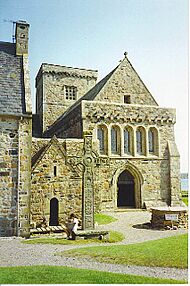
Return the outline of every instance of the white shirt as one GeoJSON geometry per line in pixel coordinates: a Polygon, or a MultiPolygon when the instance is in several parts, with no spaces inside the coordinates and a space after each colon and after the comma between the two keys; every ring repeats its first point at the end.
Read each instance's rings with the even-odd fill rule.
{"type": "Polygon", "coordinates": [[[77,231],[79,222],[77,218],[74,218],[73,221],[74,225],[72,231],[75,231],[73,232],[77,231]]]}

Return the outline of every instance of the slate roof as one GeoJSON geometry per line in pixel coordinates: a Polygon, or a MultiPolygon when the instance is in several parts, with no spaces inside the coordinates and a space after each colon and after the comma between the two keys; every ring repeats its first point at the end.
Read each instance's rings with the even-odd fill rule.
{"type": "Polygon", "coordinates": [[[24,113],[25,111],[24,92],[23,79],[22,60],[22,56],[16,56],[15,53],[16,46],[14,43],[0,42],[0,114],[10,114],[19,115],[24,113]]]}

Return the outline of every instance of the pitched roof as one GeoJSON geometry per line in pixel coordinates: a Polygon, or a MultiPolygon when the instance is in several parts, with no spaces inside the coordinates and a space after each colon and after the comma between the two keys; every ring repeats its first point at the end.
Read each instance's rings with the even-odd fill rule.
{"type": "MultiPolygon", "coordinates": [[[[112,87],[113,82],[115,81],[114,77],[120,78],[120,82],[126,90],[131,89],[133,90],[133,96],[137,98],[137,102],[134,102],[134,104],[140,104],[137,97],[138,93],[140,98],[144,92],[145,101],[147,105],[158,105],[157,103],[149,91],[132,65],[128,59],[126,55],[119,65],[100,81],[90,90],[83,96],[76,101],[73,105],[68,108],[66,112],[64,112],[44,134],[45,136],[49,136],[49,134],[53,134],[57,127],[63,122],[67,115],[71,113],[77,106],[79,106],[82,100],[87,100],[91,101],[96,100],[101,100],[101,96],[100,98],[101,93],[104,93],[105,89],[112,87]],[[138,86],[139,90],[136,90],[136,86],[138,86]],[[135,84],[133,79],[131,78],[135,79],[135,84]]],[[[110,92],[107,93],[110,94],[110,92]]]]}
{"type": "Polygon", "coordinates": [[[103,87],[107,82],[111,76],[117,68],[117,67],[113,70],[105,77],[100,81],[90,90],[83,96],[80,98],[61,115],[50,127],[47,131],[44,132],[45,136],[48,135],[49,132],[51,132],[51,129],[55,129],[57,124],[58,124],[70,113],[78,106],[79,106],[82,100],[89,100],[89,101],[93,100],[103,87]]]}
{"type": "Polygon", "coordinates": [[[120,61],[119,65],[106,77],[103,79],[109,78],[106,82],[93,96],[92,91],[94,90],[89,91],[91,96],[85,96],[81,99],[103,101],[119,103],[123,103],[123,95],[131,95],[131,104],[150,105],[158,105],[156,101],[136,71],[127,57],[126,52],[124,59],[120,61]]]}
{"type": "Polygon", "coordinates": [[[16,47],[14,43],[0,42],[0,114],[12,114],[16,115],[21,114],[25,112],[23,77],[22,62],[22,57],[15,55],[15,51],[16,47]]]}
{"type": "Polygon", "coordinates": [[[40,160],[42,159],[48,150],[52,145],[55,145],[58,149],[62,155],[64,159],[66,156],[66,152],[62,146],[59,142],[57,138],[55,137],[57,136],[53,136],[49,142],[45,145],[40,148],[34,155],[32,158],[32,170],[35,169],[35,168],[40,160]]]}

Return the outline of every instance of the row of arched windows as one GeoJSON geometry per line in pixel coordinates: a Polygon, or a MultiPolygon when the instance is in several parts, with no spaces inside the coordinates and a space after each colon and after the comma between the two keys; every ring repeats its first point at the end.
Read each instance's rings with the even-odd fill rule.
{"type": "Polygon", "coordinates": [[[135,127],[129,126],[124,127],[126,128],[121,128],[116,125],[114,125],[108,128],[106,125],[99,125],[97,128],[97,138],[99,141],[99,150],[100,154],[111,155],[111,154],[120,155],[133,155],[131,156],[140,155],[145,155],[143,156],[152,155],[159,155],[159,145],[158,130],[154,127],[145,128],[142,126],[135,127]]]}

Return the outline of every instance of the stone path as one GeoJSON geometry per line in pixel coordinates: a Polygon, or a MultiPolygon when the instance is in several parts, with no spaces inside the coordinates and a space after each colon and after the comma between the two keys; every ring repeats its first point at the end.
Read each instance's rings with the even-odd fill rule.
{"type": "MultiPolygon", "coordinates": [[[[97,244],[81,245],[60,245],[36,244],[38,245],[30,244],[23,244],[21,238],[0,238],[0,266],[14,266],[37,265],[50,265],[65,266],[98,270],[126,274],[149,276],[182,280],[187,280],[188,274],[186,269],[182,270],[183,269],[152,267],[131,266],[102,263],[83,258],[76,258],[64,256],[65,257],[56,256],[55,253],[64,251],[69,249],[90,246],[97,244]]],[[[168,231],[158,231],[139,228],[139,224],[147,222],[150,220],[150,216],[148,212],[140,211],[142,212],[132,212],[112,213],[111,215],[119,219],[118,221],[105,226],[98,226],[98,229],[108,229],[117,230],[123,232],[126,237],[124,241],[117,244],[127,244],[151,240],[184,233],[188,233],[186,230],[168,231]]],[[[97,243],[100,247],[107,244],[101,245],[97,243]]]]}

